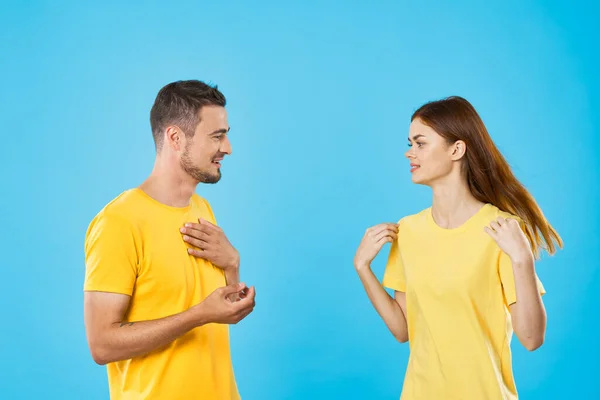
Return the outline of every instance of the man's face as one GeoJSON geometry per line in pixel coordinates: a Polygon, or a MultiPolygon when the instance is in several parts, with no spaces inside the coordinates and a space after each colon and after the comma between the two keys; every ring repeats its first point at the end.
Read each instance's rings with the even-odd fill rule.
{"type": "Polygon", "coordinates": [[[200,112],[200,122],[196,127],[193,138],[186,138],[186,143],[180,160],[183,170],[195,180],[202,183],[215,183],[219,181],[221,177],[220,167],[225,155],[231,154],[231,145],[227,135],[229,128],[227,117],[227,113],[224,107],[216,106],[203,106],[200,112]]]}

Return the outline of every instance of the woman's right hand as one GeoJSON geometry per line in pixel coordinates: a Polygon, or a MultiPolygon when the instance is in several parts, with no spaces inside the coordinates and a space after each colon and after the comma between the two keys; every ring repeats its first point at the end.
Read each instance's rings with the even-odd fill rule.
{"type": "Polygon", "coordinates": [[[377,255],[385,243],[396,241],[398,230],[398,224],[384,223],[368,228],[365,233],[354,258],[355,269],[360,270],[365,268],[369,268],[372,261],[377,255]]]}

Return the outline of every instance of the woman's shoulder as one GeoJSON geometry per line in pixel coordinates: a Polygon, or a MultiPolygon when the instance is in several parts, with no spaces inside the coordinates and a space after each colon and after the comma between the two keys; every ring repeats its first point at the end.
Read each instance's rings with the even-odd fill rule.
{"type": "Polygon", "coordinates": [[[490,217],[494,219],[500,218],[509,219],[515,219],[519,221],[520,222],[522,222],[522,219],[517,215],[510,212],[504,211],[497,207],[497,206],[488,203],[486,206],[488,207],[490,217]]]}
{"type": "Polygon", "coordinates": [[[421,224],[426,223],[427,216],[431,211],[431,206],[416,213],[410,214],[405,216],[401,218],[398,222],[399,227],[408,227],[417,226],[421,224]]]}
{"type": "Polygon", "coordinates": [[[487,219],[489,222],[499,220],[497,219],[502,218],[505,220],[510,220],[508,219],[516,220],[521,228],[522,229],[526,229],[526,223],[522,218],[517,215],[510,212],[504,211],[495,206],[491,204],[487,204],[487,206],[490,210],[487,219]]]}

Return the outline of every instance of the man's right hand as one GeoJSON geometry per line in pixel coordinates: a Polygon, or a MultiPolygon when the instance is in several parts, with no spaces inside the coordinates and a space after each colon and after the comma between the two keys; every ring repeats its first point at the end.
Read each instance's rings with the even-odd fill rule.
{"type": "Polygon", "coordinates": [[[200,303],[195,306],[199,316],[202,319],[201,324],[209,323],[232,324],[236,324],[253,311],[255,304],[255,287],[247,288],[245,284],[241,283],[237,283],[223,287],[217,289],[213,292],[200,303]],[[240,299],[232,302],[230,298],[240,299]]]}

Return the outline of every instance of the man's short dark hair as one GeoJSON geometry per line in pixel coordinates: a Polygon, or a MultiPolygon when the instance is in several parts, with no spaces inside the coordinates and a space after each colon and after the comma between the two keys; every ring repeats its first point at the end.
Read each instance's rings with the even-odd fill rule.
{"type": "Polygon", "coordinates": [[[203,82],[196,80],[184,80],[170,83],[163,87],[158,93],[150,113],[150,119],[151,127],[157,151],[162,148],[164,137],[164,130],[170,125],[177,125],[183,130],[186,137],[193,137],[196,127],[200,121],[200,111],[203,106],[211,105],[225,107],[226,103],[225,96],[218,90],[217,86],[211,86],[203,82]]]}

